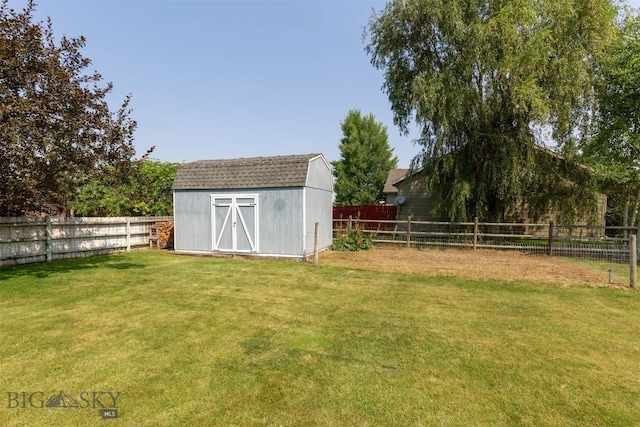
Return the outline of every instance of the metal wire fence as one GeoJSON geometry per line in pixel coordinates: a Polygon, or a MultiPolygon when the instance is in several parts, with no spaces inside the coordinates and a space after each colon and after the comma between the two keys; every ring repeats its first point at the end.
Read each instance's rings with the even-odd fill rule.
{"type": "Polygon", "coordinates": [[[399,221],[385,220],[361,220],[357,218],[334,219],[334,233],[336,237],[353,231],[371,239],[372,243],[383,243],[416,246],[454,247],[480,249],[512,250],[529,253],[584,259],[598,260],[616,263],[628,263],[630,259],[629,236],[638,233],[635,227],[611,227],[580,225],[557,225],[552,222],[540,224],[510,223],[452,222],[399,221]]]}

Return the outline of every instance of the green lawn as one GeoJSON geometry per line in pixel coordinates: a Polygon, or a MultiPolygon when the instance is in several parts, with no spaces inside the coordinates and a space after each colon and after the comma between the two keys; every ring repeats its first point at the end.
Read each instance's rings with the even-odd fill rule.
{"type": "Polygon", "coordinates": [[[150,251],[0,269],[0,425],[119,425],[356,426],[519,426],[632,426],[640,424],[640,295],[637,291],[603,288],[575,287],[388,274],[287,261],[223,259],[183,256],[150,251]],[[102,420],[99,408],[118,409],[119,420],[102,420]],[[38,407],[64,392],[60,405],[80,408],[38,407]]]}

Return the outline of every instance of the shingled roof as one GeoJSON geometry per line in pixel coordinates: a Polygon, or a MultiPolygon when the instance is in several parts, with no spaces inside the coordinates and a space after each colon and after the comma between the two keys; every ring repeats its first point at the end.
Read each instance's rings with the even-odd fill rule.
{"type": "Polygon", "coordinates": [[[397,193],[398,189],[393,185],[400,179],[405,177],[409,171],[409,169],[394,169],[390,170],[385,183],[383,191],[385,194],[390,193],[397,193]]]}
{"type": "Polygon", "coordinates": [[[293,187],[300,187],[305,186],[310,160],[322,154],[304,154],[298,155],[212,160],[203,160],[185,164],[178,169],[172,189],[239,189],[293,187]]]}
{"type": "Polygon", "coordinates": [[[411,169],[394,169],[390,170],[386,181],[384,185],[383,193],[388,194],[397,193],[399,189],[395,186],[409,177],[413,177],[415,175],[421,172],[425,168],[421,167],[413,170],[411,169]]]}

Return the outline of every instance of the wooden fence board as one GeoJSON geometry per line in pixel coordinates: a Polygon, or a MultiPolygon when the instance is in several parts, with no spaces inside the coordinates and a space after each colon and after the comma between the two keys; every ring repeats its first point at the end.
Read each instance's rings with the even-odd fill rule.
{"type": "Polygon", "coordinates": [[[0,217],[0,266],[79,257],[84,256],[111,253],[149,247],[149,229],[154,223],[172,221],[173,217],[127,217],[105,218],[46,218],[43,222],[41,218],[0,217]]]}

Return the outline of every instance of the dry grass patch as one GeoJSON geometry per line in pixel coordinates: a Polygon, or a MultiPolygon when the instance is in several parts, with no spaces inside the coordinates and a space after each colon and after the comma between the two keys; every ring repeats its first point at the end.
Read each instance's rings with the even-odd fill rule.
{"type": "MultiPolygon", "coordinates": [[[[584,265],[580,265],[565,259],[540,255],[533,255],[517,252],[506,252],[486,250],[422,249],[400,247],[378,246],[370,250],[354,252],[336,252],[332,251],[321,254],[321,262],[330,265],[389,273],[414,273],[430,276],[453,276],[477,279],[485,279],[507,281],[522,281],[551,284],[572,285],[608,286],[608,274],[604,271],[597,271],[584,265]]],[[[629,285],[622,277],[618,277],[610,284],[618,286],[629,285]]]]}

